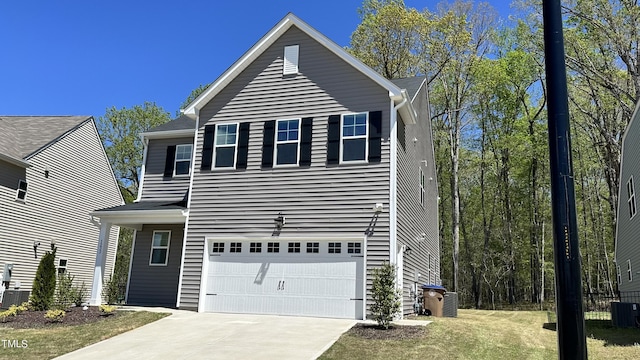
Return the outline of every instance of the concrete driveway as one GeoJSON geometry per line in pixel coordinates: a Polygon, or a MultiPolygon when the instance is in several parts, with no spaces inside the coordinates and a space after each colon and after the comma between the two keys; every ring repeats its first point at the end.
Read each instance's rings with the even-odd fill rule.
{"type": "Polygon", "coordinates": [[[341,335],[355,324],[355,320],[332,319],[263,315],[204,313],[165,309],[173,314],[155,322],[57,358],[66,360],[77,359],[243,359],[315,359],[333,344],[341,335]]]}

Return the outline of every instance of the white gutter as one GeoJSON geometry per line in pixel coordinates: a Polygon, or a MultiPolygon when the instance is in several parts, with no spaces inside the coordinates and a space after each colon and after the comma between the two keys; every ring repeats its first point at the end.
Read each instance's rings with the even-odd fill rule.
{"type": "Polygon", "coordinates": [[[140,134],[141,138],[154,139],[162,139],[179,137],[194,136],[194,129],[182,129],[180,130],[171,130],[163,131],[145,132],[140,134]]]}
{"type": "Polygon", "coordinates": [[[0,153],[0,159],[1,159],[12,164],[26,169],[32,166],[29,162],[20,159],[7,155],[0,153]]]}

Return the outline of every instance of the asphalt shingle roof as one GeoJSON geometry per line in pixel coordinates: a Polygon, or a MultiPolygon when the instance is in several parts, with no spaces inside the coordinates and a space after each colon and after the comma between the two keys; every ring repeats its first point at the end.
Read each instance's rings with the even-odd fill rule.
{"type": "Polygon", "coordinates": [[[182,114],[181,116],[164,124],[152,128],[146,131],[151,132],[170,131],[179,130],[191,129],[195,131],[195,120],[192,119],[182,114]]]}
{"type": "Polygon", "coordinates": [[[138,211],[161,210],[174,210],[186,209],[186,200],[181,200],[179,201],[143,201],[121,205],[113,207],[101,209],[96,211],[110,212],[125,211],[138,211]]]}
{"type": "Polygon", "coordinates": [[[402,89],[406,89],[410,97],[413,98],[418,90],[419,90],[421,85],[426,78],[423,76],[412,77],[395,79],[391,80],[394,84],[402,89]]]}
{"type": "Polygon", "coordinates": [[[26,159],[31,155],[55,141],[84,122],[93,119],[89,116],[6,116],[0,115],[0,153],[18,159],[26,159]]]}

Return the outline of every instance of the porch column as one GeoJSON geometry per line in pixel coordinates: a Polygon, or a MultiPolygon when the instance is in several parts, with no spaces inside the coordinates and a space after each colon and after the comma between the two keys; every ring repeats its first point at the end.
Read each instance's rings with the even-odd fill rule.
{"type": "Polygon", "coordinates": [[[90,301],[90,305],[95,306],[102,304],[102,291],[106,262],[106,257],[108,249],[109,240],[112,223],[106,222],[101,222],[100,227],[99,241],[97,247],[92,288],[90,301]]]}

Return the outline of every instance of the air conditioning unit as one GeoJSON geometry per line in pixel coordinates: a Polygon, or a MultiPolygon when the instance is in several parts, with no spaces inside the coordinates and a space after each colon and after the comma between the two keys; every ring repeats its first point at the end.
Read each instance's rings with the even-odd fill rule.
{"type": "Polygon", "coordinates": [[[5,290],[2,299],[2,303],[0,303],[0,309],[8,309],[12,305],[19,305],[29,300],[30,291],[22,290],[5,290]]]}
{"type": "Polygon", "coordinates": [[[444,294],[443,315],[445,317],[457,317],[458,303],[458,294],[454,292],[448,292],[444,294]]]}
{"type": "Polygon", "coordinates": [[[611,305],[611,314],[613,326],[616,327],[623,328],[636,327],[640,326],[640,304],[634,303],[612,302],[611,305]]]}

